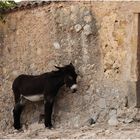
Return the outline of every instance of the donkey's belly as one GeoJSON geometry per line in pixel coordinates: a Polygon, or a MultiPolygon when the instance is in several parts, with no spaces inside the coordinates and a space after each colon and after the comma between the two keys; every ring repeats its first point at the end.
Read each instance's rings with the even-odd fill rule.
{"type": "Polygon", "coordinates": [[[44,99],[44,95],[33,95],[29,96],[22,96],[28,100],[35,102],[36,101],[40,101],[44,99]]]}

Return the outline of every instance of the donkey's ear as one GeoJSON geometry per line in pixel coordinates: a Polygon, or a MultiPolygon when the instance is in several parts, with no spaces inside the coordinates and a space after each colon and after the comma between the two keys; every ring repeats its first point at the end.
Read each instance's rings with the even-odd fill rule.
{"type": "Polygon", "coordinates": [[[61,68],[57,66],[54,67],[60,70],[61,68]]]}
{"type": "Polygon", "coordinates": [[[73,66],[72,61],[69,65],[73,66]]]}

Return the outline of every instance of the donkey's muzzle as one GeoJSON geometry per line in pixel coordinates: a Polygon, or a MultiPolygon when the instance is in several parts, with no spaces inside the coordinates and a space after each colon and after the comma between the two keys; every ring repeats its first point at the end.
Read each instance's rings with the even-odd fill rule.
{"type": "Polygon", "coordinates": [[[71,87],[72,93],[75,93],[77,90],[77,84],[73,84],[71,87]]]}

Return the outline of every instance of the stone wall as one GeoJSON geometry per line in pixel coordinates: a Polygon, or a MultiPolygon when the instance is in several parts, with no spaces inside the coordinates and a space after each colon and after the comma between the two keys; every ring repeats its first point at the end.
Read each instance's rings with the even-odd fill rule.
{"type": "MultiPolygon", "coordinates": [[[[1,49],[0,62],[1,60],[0,69],[2,66],[2,75],[0,81],[2,83],[0,97],[0,118],[1,122],[0,125],[1,131],[11,127],[13,122],[11,112],[14,102],[11,87],[13,80],[20,74],[40,74],[48,71],[55,70],[54,65],[62,66],[71,62],[74,64],[79,74],[78,81],[79,88],[77,93],[73,94],[67,89],[65,87],[61,89],[57,97],[55,105],[53,118],[55,127],[79,127],[86,124],[91,118],[98,118],[97,122],[107,122],[112,123],[112,116],[116,123],[122,119],[118,119],[124,114],[124,119],[128,115],[133,117],[133,113],[129,113],[127,106],[128,97],[128,93],[131,86],[136,81],[135,76],[136,75],[135,71],[136,67],[132,64],[133,55],[135,56],[136,51],[132,51],[134,41],[133,34],[137,34],[134,31],[134,9],[138,9],[140,6],[140,2],[62,2],[56,3],[54,2],[47,6],[24,10],[7,14],[6,17],[6,23],[0,26],[0,39],[4,40],[0,42],[2,45],[1,49]]],[[[40,111],[43,110],[42,103],[35,104],[29,103],[29,107],[24,110],[23,117],[23,121],[25,125],[38,121],[40,111]]]]}

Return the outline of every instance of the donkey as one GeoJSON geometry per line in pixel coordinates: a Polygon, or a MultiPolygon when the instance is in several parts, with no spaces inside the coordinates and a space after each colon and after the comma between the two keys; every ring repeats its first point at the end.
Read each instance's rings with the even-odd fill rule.
{"type": "Polygon", "coordinates": [[[60,67],[54,66],[58,69],[55,71],[49,72],[39,75],[35,76],[31,75],[20,75],[15,79],[13,83],[12,88],[14,94],[15,104],[13,111],[14,127],[14,128],[18,130],[21,128],[20,117],[22,112],[25,105],[26,104],[22,101],[25,99],[26,99],[33,102],[37,101],[44,100],[44,107],[45,119],[44,123],[47,128],[51,129],[52,127],[51,117],[53,108],[54,100],[59,90],[64,84],[72,90],[72,92],[76,92],[77,88],[76,80],[77,78],[77,73],[76,75],[75,69],[72,63],[68,64],[70,65],[65,65],[64,67],[60,67]]]}

